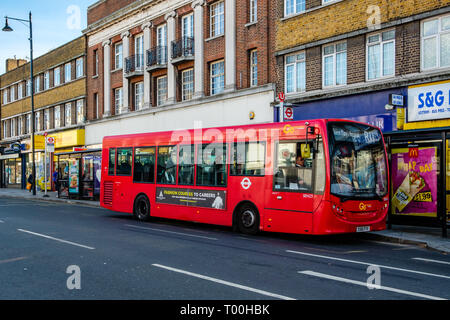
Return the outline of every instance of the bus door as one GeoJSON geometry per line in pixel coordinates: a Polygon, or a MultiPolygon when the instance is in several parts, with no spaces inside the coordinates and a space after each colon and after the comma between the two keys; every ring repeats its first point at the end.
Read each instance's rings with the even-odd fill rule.
{"type": "Polygon", "coordinates": [[[129,212],[130,208],[133,208],[133,200],[130,194],[130,187],[132,183],[132,160],[133,148],[117,148],[116,163],[116,170],[113,189],[114,205],[115,210],[125,212],[129,212]]]}
{"type": "Polygon", "coordinates": [[[312,224],[312,216],[314,200],[313,190],[314,174],[313,170],[314,158],[313,143],[305,141],[296,141],[288,140],[275,143],[273,167],[274,169],[272,187],[267,189],[269,193],[266,197],[266,215],[264,227],[267,231],[301,233],[311,232],[312,224]]]}

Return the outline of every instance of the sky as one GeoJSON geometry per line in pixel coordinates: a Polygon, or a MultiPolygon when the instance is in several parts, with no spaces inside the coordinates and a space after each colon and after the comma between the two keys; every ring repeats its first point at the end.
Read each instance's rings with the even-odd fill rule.
{"type": "Polygon", "coordinates": [[[24,58],[28,60],[30,55],[29,28],[27,23],[22,24],[21,22],[12,20],[8,21],[9,26],[15,30],[12,32],[2,32],[1,30],[5,24],[5,16],[28,20],[30,10],[32,14],[33,36],[33,55],[34,59],[82,35],[82,31],[87,27],[87,8],[98,0],[0,0],[0,74],[5,73],[5,63],[7,58],[24,58]]]}

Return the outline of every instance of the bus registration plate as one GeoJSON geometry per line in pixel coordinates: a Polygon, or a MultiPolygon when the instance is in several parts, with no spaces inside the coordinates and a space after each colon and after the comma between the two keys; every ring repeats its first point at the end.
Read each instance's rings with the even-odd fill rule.
{"type": "Polygon", "coordinates": [[[370,226],[361,226],[356,228],[356,232],[366,232],[370,231],[370,226]]]}

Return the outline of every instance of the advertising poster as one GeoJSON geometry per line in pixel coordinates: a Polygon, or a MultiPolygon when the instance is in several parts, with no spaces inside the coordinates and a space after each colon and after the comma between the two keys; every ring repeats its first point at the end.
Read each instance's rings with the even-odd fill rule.
{"type": "Polygon", "coordinates": [[[100,195],[100,191],[101,173],[101,156],[94,156],[94,194],[96,195],[100,195]]]}
{"type": "Polygon", "coordinates": [[[226,208],[226,191],[214,190],[184,189],[170,188],[158,187],[156,191],[156,203],[182,205],[225,210],[226,208]]]}
{"type": "Polygon", "coordinates": [[[437,217],[437,174],[438,168],[436,147],[410,147],[406,148],[392,149],[392,190],[393,194],[392,201],[392,214],[399,215],[424,216],[427,217],[437,217]]]}
{"type": "Polygon", "coordinates": [[[79,164],[78,159],[70,159],[69,162],[69,193],[78,193],[79,191],[79,183],[78,179],[79,171],[79,164]]]}

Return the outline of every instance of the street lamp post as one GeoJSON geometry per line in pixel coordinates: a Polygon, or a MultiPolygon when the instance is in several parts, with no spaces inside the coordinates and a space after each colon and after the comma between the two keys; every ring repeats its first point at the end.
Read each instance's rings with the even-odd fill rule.
{"type": "Polygon", "coordinates": [[[34,87],[33,64],[33,49],[32,26],[32,14],[30,10],[28,20],[15,18],[10,17],[6,16],[5,27],[1,30],[7,32],[12,32],[13,30],[8,24],[8,19],[28,23],[30,36],[29,38],[30,44],[30,69],[31,91],[31,133],[32,155],[32,174],[33,178],[32,189],[33,195],[36,195],[36,177],[35,154],[35,145],[34,141],[35,127],[35,123],[34,100],[34,87]]]}

